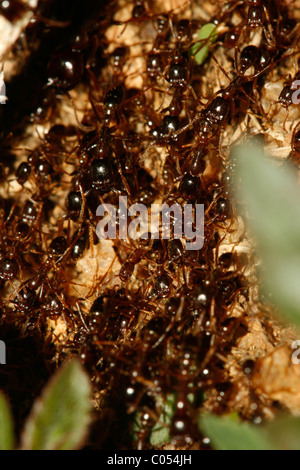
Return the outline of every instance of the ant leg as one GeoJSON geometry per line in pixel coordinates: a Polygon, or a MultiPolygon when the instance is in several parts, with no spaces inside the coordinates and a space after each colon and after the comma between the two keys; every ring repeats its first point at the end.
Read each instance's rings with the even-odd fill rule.
{"type": "Polygon", "coordinates": [[[83,325],[86,331],[88,332],[89,330],[86,323],[85,322],[80,306],[78,301],[77,299],[76,304],[77,310],[78,312],[83,325]]]}
{"type": "Polygon", "coordinates": [[[276,49],[276,40],[273,29],[271,23],[268,11],[267,10],[265,5],[263,5],[263,8],[264,12],[267,22],[267,27],[263,26],[263,28],[265,35],[266,40],[269,45],[271,49],[276,49]]]}
{"type": "Polygon", "coordinates": [[[92,126],[86,126],[82,124],[79,120],[78,116],[78,112],[77,110],[73,99],[69,93],[68,91],[65,95],[67,99],[71,104],[72,108],[73,108],[75,117],[77,124],[82,131],[85,132],[89,132],[94,130],[94,127],[92,126]]]}
{"type": "Polygon", "coordinates": [[[229,81],[231,84],[231,79],[226,71],[221,65],[217,59],[214,54],[211,54],[212,59],[214,60],[222,72],[226,77],[229,81]]]}
{"type": "Polygon", "coordinates": [[[286,133],[287,129],[286,128],[286,124],[288,120],[289,114],[289,107],[286,107],[286,116],[284,120],[283,127],[283,129],[286,133]]]}

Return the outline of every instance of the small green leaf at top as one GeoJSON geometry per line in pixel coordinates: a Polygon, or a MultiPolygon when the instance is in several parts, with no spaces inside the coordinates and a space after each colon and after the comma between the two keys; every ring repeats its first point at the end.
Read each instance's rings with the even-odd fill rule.
{"type": "Polygon", "coordinates": [[[4,394],[0,390],[0,450],[13,450],[14,446],[14,437],[13,424],[10,406],[4,394]]]}
{"type": "Polygon", "coordinates": [[[204,435],[210,438],[212,445],[215,450],[274,450],[273,444],[263,429],[255,425],[238,422],[230,417],[220,417],[212,415],[202,415],[199,420],[199,428],[204,435]]]}
{"type": "Polygon", "coordinates": [[[89,378],[78,361],[74,360],[65,364],[54,376],[46,386],[41,396],[35,403],[23,431],[21,444],[21,448],[27,450],[71,450],[80,448],[83,444],[87,434],[89,425],[91,421],[91,405],[90,401],[91,389],[89,378]]]}
{"type": "Polygon", "coordinates": [[[206,59],[208,55],[209,51],[209,47],[212,43],[216,41],[217,37],[217,29],[215,25],[211,23],[208,23],[201,28],[198,34],[198,39],[196,43],[190,48],[190,55],[193,56],[196,65],[202,65],[206,59]]]}

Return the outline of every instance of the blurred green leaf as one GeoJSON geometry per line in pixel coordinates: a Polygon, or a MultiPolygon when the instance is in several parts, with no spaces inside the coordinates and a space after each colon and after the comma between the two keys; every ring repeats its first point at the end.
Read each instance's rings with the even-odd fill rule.
{"type": "Polygon", "coordinates": [[[266,425],[266,431],[268,434],[270,439],[277,450],[300,450],[300,418],[291,417],[290,415],[286,417],[278,417],[273,421],[266,425]]]}
{"type": "Polygon", "coordinates": [[[236,162],[236,172],[234,180],[234,188],[237,199],[245,202],[250,214],[249,227],[257,243],[258,254],[262,260],[265,272],[263,281],[266,290],[272,294],[272,300],[289,321],[300,324],[300,190],[294,170],[286,164],[284,170],[272,160],[267,158],[263,150],[258,145],[238,146],[234,151],[236,162]]]}
{"type": "Polygon", "coordinates": [[[74,360],[63,366],[50,381],[45,388],[41,396],[35,403],[25,426],[22,437],[21,449],[38,450],[70,450],[79,448],[83,443],[86,436],[91,419],[91,407],[90,400],[91,390],[89,378],[78,361],[74,360]]]}
{"type": "Polygon", "coordinates": [[[0,390],[0,450],[12,450],[14,447],[14,440],[13,423],[9,403],[4,395],[0,390]]]}
{"type": "Polygon", "coordinates": [[[200,417],[199,424],[201,432],[210,438],[213,446],[216,450],[274,450],[274,448],[263,429],[247,423],[240,423],[227,417],[227,418],[210,415],[200,417]]]}
{"type": "Polygon", "coordinates": [[[157,422],[153,428],[150,435],[150,444],[153,446],[160,446],[166,444],[170,442],[170,426],[175,407],[176,399],[176,394],[174,393],[168,395],[163,406],[163,410],[157,422]]]}
{"type": "Polygon", "coordinates": [[[216,41],[217,37],[217,29],[215,25],[211,23],[208,23],[201,28],[198,34],[198,40],[190,49],[190,53],[194,58],[194,60],[197,65],[201,65],[206,59],[208,55],[209,51],[209,45],[216,41]]]}

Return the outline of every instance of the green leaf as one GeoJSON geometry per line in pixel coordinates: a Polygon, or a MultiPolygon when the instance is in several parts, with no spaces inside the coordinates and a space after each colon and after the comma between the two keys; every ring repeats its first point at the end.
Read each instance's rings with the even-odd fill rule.
{"type": "Polygon", "coordinates": [[[157,422],[153,428],[150,435],[150,444],[153,446],[160,446],[166,444],[170,442],[170,426],[172,418],[174,411],[176,400],[176,394],[173,393],[168,395],[163,406],[163,410],[157,422]]]}
{"type": "Polygon", "coordinates": [[[216,41],[217,37],[216,27],[213,23],[208,23],[201,28],[198,34],[198,40],[190,49],[190,53],[194,58],[194,60],[197,65],[201,65],[206,59],[208,55],[209,51],[209,45],[216,41]]]}
{"type": "Polygon", "coordinates": [[[272,294],[272,300],[289,321],[300,324],[300,190],[295,173],[292,168],[287,166],[284,170],[272,160],[267,158],[260,146],[240,146],[234,151],[236,159],[236,174],[234,180],[234,189],[237,199],[244,201],[249,211],[250,217],[249,223],[250,229],[257,243],[258,254],[263,263],[264,271],[264,285],[266,290],[272,294]]]}
{"type": "Polygon", "coordinates": [[[213,446],[216,450],[275,450],[271,442],[268,438],[264,430],[256,426],[245,423],[240,423],[235,421],[230,418],[226,418],[210,415],[200,417],[199,424],[201,432],[210,438],[213,446]]]}
{"type": "Polygon", "coordinates": [[[31,413],[25,425],[22,438],[22,449],[39,450],[70,450],[79,448],[83,443],[86,436],[91,419],[91,406],[90,402],[91,388],[89,378],[76,359],[63,366],[45,388],[41,396],[35,403],[31,413]]]}
{"type": "Polygon", "coordinates": [[[278,417],[273,421],[266,425],[266,431],[268,434],[270,439],[278,451],[279,450],[300,450],[300,418],[289,417],[278,417]]]}
{"type": "Polygon", "coordinates": [[[4,395],[0,390],[0,450],[12,450],[14,447],[14,440],[13,423],[9,403],[4,395]]]}

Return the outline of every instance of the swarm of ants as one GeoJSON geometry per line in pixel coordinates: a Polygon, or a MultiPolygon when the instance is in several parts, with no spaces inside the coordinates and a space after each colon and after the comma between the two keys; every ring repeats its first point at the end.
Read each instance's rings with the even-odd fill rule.
{"type": "Polygon", "coordinates": [[[220,414],[237,411],[243,419],[258,422],[275,413],[280,404],[259,395],[251,384],[251,375],[257,366],[255,354],[233,357],[232,352],[249,332],[249,318],[257,312],[273,346],[279,341],[257,290],[253,256],[246,243],[229,189],[235,159],[228,156],[233,143],[253,138],[272,148],[277,148],[298,166],[300,150],[300,132],[295,125],[299,113],[292,101],[292,83],[299,75],[299,35],[296,4],[281,0],[240,0],[205,2],[197,0],[159,2],[154,0],[63,2],[55,0],[40,1],[34,9],[19,0],[0,1],[0,14],[10,23],[17,24],[24,12],[31,11],[32,17],[5,59],[18,65],[6,84],[7,102],[0,110],[1,233],[0,238],[1,339],[7,342],[8,365],[0,371],[0,385],[12,400],[13,410],[20,425],[44,382],[57,366],[70,357],[78,357],[90,375],[94,388],[95,420],[88,447],[100,449],[149,449],[151,433],[162,413],[164,400],[172,393],[176,398],[169,431],[171,444],[176,448],[206,449],[210,447],[196,424],[198,414],[204,409],[220,414]],[[96,208],[105,202],[117,206],[119,196],[127,196],[128,206],[139,202],[150,208],[152,203],[205,204],[205,238],[202,250],[185,250],[185,239],[98,240],[96,208]],[[216,26],[216,40],[209,43],[208,58],[197,64],[197,53],[205,44],[197,41],[197,34],[207,22],[216,26]],[[272,137],[274,131],[283,136],[280,142],[272,137]],[[243,400],[238,396],[242,385],[246,391],[243,400]],[[270,82],[280,92],[270,92],[270,82]],[[88,270],[92,258],[95,269],[88,270]]]}

